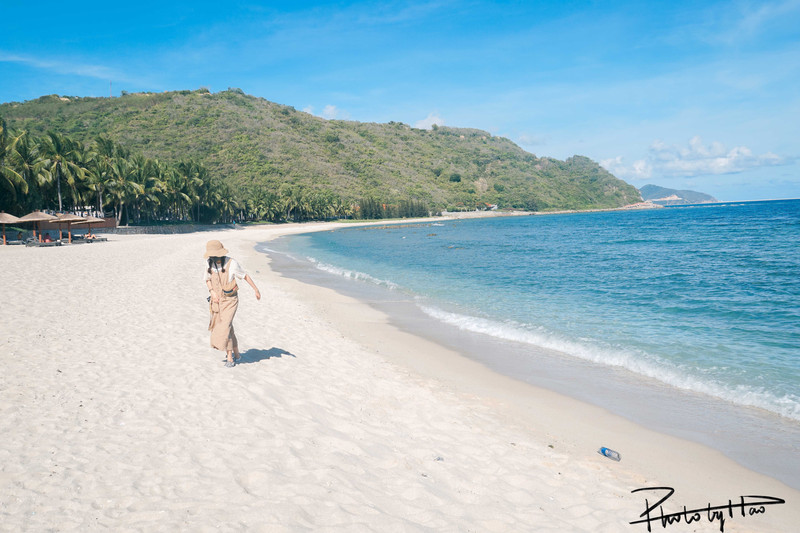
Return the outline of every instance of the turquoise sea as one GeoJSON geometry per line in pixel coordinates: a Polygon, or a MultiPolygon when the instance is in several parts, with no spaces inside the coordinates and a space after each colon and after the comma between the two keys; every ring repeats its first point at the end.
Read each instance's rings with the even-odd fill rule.
{"type": "MultiPolygon", "coordinates": [[[[637,380],[665,390],[678,390],[696,398],[764,414],[769,421],[789,428],[792,439],[800,421],[800,199],[701,205],[645,210],[468,219],[342,229],[285,238],[272,249],[313,265],[314,269],[355,286],[371,287],[411,302],[426,320],[516,347],[512,373],[535,374],[541,358],[560,359],[568,365],[599,368],[629,382],[637,380]]],[[[483,353],[483,361],[492,366],[492,354],[483,353]]]]}

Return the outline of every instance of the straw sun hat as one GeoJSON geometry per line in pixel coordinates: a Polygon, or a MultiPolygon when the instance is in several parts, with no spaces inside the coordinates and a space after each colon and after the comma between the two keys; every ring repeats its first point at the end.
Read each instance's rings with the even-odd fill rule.
{"type": "Polygon", "coordinates": [[[206,251],[204,255],[205,258],[212,257],[223,257],[228,254],[228,250],[223,247],[222,243],[218,240],[209,240],[206,245],[206,251]]]}

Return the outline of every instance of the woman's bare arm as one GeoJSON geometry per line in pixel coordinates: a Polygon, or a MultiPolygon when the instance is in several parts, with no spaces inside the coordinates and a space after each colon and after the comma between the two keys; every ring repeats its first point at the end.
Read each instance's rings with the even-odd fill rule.
{"type": "Polygon", "coordinates": [[[244,278],[247,283],[252,287],[255,293],[257,300],[260,300],[261,296],[259,289],[257,287],[254,282],[247,273],[244,278]]]}

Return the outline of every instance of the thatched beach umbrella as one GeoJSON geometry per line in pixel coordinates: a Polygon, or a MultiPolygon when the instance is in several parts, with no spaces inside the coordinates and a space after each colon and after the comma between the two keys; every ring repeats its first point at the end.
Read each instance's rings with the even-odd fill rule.
{"type": "Polygon", "coordinates": [[[4,212],[0,212],[0,224],[2,224],[3,230],[2,228],[3,236],[3,244],[5,245],[7,244],[6,237],[5,228],[6,224],[17,223],[20,219],[13,215],[8,214],[4,212]]]}
{"type": "MultiPolygon", "coordinates": [[[[31,222],[36,223],[44,221],[51,221],[56,219],[57,217],[48,214],[41,211],[35,211],[31,213],[20,218],[18,222],[31,222]]],[[[34,224],[34,238],[36,238],[36,228],[39,224],[34,224]]],[[[41,242],[41,233],[38,238],[41,242]]]]}
{"type": "Polygon", "coordinates": [[[92,216],[87,216],[83,221],[77,222],[72,225],[79,226],[87,225],[89,234],[91,232],[91,226],[92,224],[105,222],[105,219],[92,216]]]}
{"type": "MultiPolygon", "coordinates": [[[[57,223],[66,223],[68,227],[69,244],[72,244],[71,227],[72,223],[84,221],[86,219],[80,216],[68,213],[62,213],[57,216],[57,223]]],[[[58,236],[61,238],[61,235],[58,236]]]]}

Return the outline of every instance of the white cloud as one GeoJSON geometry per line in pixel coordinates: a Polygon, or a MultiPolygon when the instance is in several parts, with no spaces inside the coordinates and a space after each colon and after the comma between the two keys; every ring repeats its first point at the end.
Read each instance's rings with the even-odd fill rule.
{"type": "Polygon", "coordinates": [[[517,138],[518,143],[523,146],[535,146],[542,145],[546,144],[547,139],[543,136],[539,135],[534,135],[525,133],[521,133],[517,138]]]}
{"type": "Polygon", "coordinates": [[[636,180],[641,180],[649,178],[652,174],[652,166],[645,160],[638,160],[634,162],[630,166],[626,166],[621,155],[617,157],[600,161],[600,165],[611,173],[618,177],[636,180]]]}
{"type": "Polygon", "coordinates": [[[328,119],[336,119],[339,115],[339,111],[336,106],[330,104],[325,106],[322,112],[322,117],[328,119]]]}
{"type": "Polygon", "coordinates": [[[329,104],[324,107],[321,113],[315,113],[315,109],[312,105],[308,105],[302,109],[302,111],[310,114],[324,118],[328,120],[338,119],[343,120],[348,120],[350,117],[349,113],[338,108],[334,105],[329,104]]]}
{"type": "Polygon", "coordinates": [[[106,80],[113,79],[127,81],[120,73],[111,68],[101,65],[85,64],[66,61],[44,59],[28,56],[10,54],[0,51],[0,62],[21,63],[39,69],[51,71],[61,74],[82,76],[106,80]]]}
{"type": "Polygon", "coordinates": [[[734,23],[726,32],[720,35],[721,39],[728,44],[735,44],[740,43],[746,38],[750,38],[768,31],[775,25],[779,25],[797,15],[800,10],[800,2],[796,0],[784,0],[776,2],[770,2],[744,3],[738,6],[738,10],[733,10],[734,23]]]}
{"type": "Polygon", "coordinates": [[[757,156],[747,147],[741,145],[728,150],[721,142],[713,142],[709,145],[705,145],[700,137],[696,136],[691,139],[686,147],[680,147],[676,145],[669,145],[659,140],[653,142],[645,159],[638,160],[627,166],[621,156],[604,160],[600,164],[610,172],[620,178],[639,179],[646,179],[652,176],[665,177],[691,177],[705,175],[718,175],[739,173],[754,168],[787,164],[788,160],[770,152],[757,156]]]}
{"type": "Polygon", "coordinates": [[[445,122],[436,112],[432,112],[425,118],[416,122],[414,125],[415,128],[424,129],[431,129],[434,124],[438,126],[444,126],[445,122]]]}

